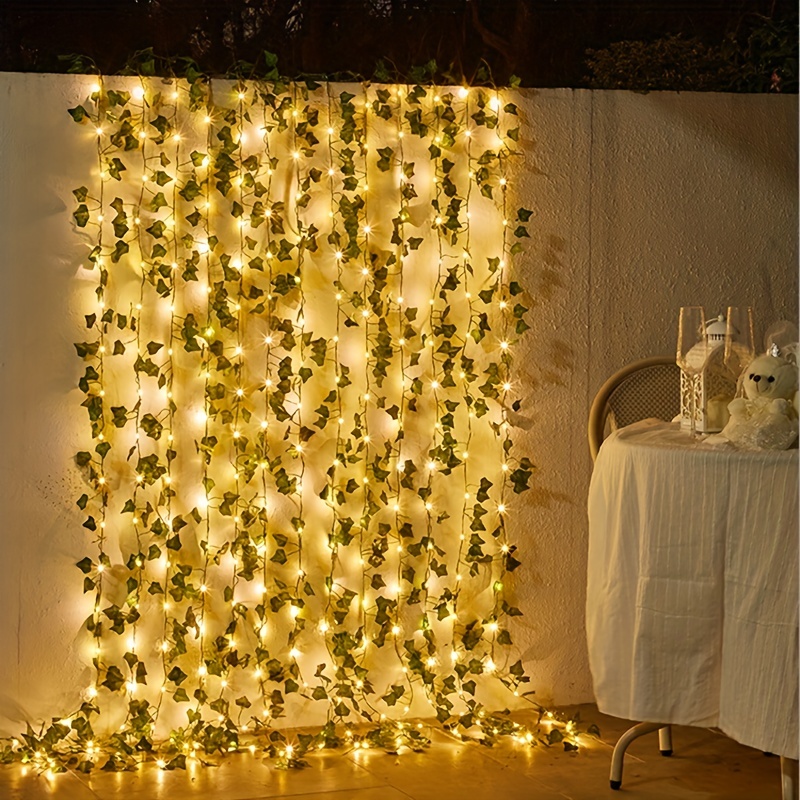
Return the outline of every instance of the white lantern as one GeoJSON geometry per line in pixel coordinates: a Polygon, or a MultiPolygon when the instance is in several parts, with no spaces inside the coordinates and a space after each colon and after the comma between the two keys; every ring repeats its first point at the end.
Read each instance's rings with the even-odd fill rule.
{"type": "Polygon", "coordinates": [[[694,377],[681,371],[681,427],[690,430],[691,400],[691,391],[695,392],[696,430],[700,433],[713,433],[721,431],[727,423],[729,416],[727,406],[734,398],[736,391],[737,375],[725,364],[725,346],[727,325],[723,315],[706,322],[706,345],[697,344],[687,355],[687,359],[691,362],[696,360],[698,368],[702,365],[702,369],[698,375],[694,377]]]}

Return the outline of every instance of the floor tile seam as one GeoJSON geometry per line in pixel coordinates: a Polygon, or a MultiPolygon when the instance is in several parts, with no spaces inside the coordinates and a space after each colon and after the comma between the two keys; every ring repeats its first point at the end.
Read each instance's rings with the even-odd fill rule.
{"type": "MultiPolygon", "coordinates": [[[[563,793],[563,789],[548,782],[547,777],[538,775],[532,776],[524,769],[513,769],[511,764],[502,761],[490,752],[481,752],[481,755],[499,767],[508,769],[524,778],[526,780],[536,784],[540,787],[563,797],[568,800],[572,800],[572,796],[563,793]]],[[[626,758],[641,764],[645,763],[643,760],[626,753],[626,758]]],[[[608,768],[610,770],[611,763],[609,759],[608,768]]],[[[581,764],[575,764],[577,768],[581,764]]]]}
{"type": "Polygon", "coordinates": [[[73,778],[77,779],[80,784],[91,793],[92,796],[98,800],[106,800],[102,796],[97,793],[91,785],[84,780],[85,774],[83,773],[79,773],[71,768],[67,767],[67,771],[73,778]]]}
{"type": "Polygon", "coordinates": [[[499,768],[508,770],[530,784],[530,789],[538,788],[543,789],[567,800],[573,800],[572,796],[564,794],[560,788],[547,784],[537,776],[531,776],[524,770],[512,768],[512,764],[502,761],[491,752],[482,747],[478,752],[481,757],[491,762],[499,768]]]}
{"type": "Polygon", "coordinates": [[[366,766],[356,761],[353,757],[352,751],[349,753],[345,754],[350,761],[358,766],[372,777],[378,780],[384,780],[383,786],[394,789],[410,799],[411,800],[415,800],[415,798],[403,789],[380,777],[366,766]]]}
{"type": "MultiPolygon", "coordinates": [[[[351,758],[349,753],[340,753],[341,757],[368,774],[370,778],[379,782],[373,785],[353,787],[347,787],[341,790],[337,789],[331,790],[332,792],[349,791],[359,791],[363,789],[376,789],[390,787],[388,783],[351,758]]],[[[110,797],[98,794],[88,781],[92,780],[90,774],[79,773],[68,767],[66,771],[80,782],[98,800],[119,800],[117,795],[110,797]]],[[[265,795],[259,795],[242,800],[262,800],[262,797],[272,798],[291,797],[300,797],[319,793],[319,790],[304,792],[297,794],[265,795]]],[[[137,778],[142,778],[140,774],[128,771],[122,771],[118,773],[137,778]]],[[[281,771],[270,765],[265,765],[270,773],[281,771]]],[[[176,774],[183,774],[188,776],[188,771],[176,770],[176,774]]]]}
{"type": "MultiPolygon", "coordinates": [[[[385,789],[389,788],[394,789],[402,794],[410,800],[415,800],[412,796],[400,789],[384,782],[383,784],[367,787],[349,788],[328,790],[323,793],[327,795],[337,795],[349,792],[351,796],[358,800],[358,793],[375,789],[385,789]]],[[[316,791],[304,792],[297,794],[263,795],[247,798],[242,798],[242,800],[294,800],[294,798],[312,797],[320,795],[321,791],[315,790],[316,791]]]]}
{"type": "MultiPolygon", "coordinates": [[[[341,789],[320,789],[304,790],[299,792],[283,789],[279,795],[275,793],[254,795],[246,798],[237,798],[237,800],[280,800],[280,798],[299,798],[318,795],[322,792],[332,793],[355,792],[378,789],[395,788],[384,782],[378,777],[370,774],[370,778],[378,782],[363,786],[347,786],[341,789]]],[[[83,786],[87,789],[96,800],[119,800],[120,796],[117,789],[110,790],[111,794],[104,793],[100,794],[91,787],[82,782],[83,786]]],[[[143,787],[136,793],[143,798],[147,797],[147,787],[143,787]]],[[[189,793],[198,791],[192,785],[184,787],[189,793]]],[[[206,800],[213,800],[214,793],[206,800]]],[[[211,790],[215,793],[219,790],[211,790]]]]}
{"type": "MultiPolygon", "coordinates": [[[[53,788],[59,783],[64,786],[63,778],[67,777],[76,778],[72,770],[68,769],[62,773],[56,773],[51,780],[47,780],[42,774],[33,775],[28,780],[32,779],[36,781],[36,785],[43,788],[47,796],[50,796],[63,790],[53,788]]],[[[79,784],[88,791],[91,796],[97,800],[103,800],[90,787],[86,786],[83,782],[79,781],[79,784]]],[[[63,791],[67,791],[68,787],[64,787],[63,791]]],[[[24,795],[19,795],[21,799],[24,795]]]]}
{"type": "MultiPolygon", "coordinates": [[[[491,748],[482,747],[476,743],[466,742],[456,735],[445,731],[440,731],[449,740],[467,747],[475,746],[481,748],[475,751],[493,763],[511,768],[511,763],[502,762],[501,757],[495,756],[491,748]]],[[[626,759],[644,764],[646,762],[642,759],[626,752],[626,759]]],[[[614,745],[610,745],[602,740],[597,740],[613,752],[614,745]]],[[[524,770],[515,770],[520,771],[524,773],[524,770]]],[[[609,759],[609,769],[611,763],[609,759]]]]}

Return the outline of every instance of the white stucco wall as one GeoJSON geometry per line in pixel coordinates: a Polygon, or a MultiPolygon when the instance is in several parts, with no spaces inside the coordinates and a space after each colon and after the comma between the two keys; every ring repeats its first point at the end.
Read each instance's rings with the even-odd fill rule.
{"type": "Polygon", "coordinates": [[[586,421],[593,396],[609,375],[635,358],[674,353],[679,306],[696,303],[721,312],[728,305],[753,304],[758,343],[773,320],[798,318],[797,97],[554,90],[524,92],[531,139],[525,142],[528,162],[524,182],[525,200],[538,210],[534,252],[526,264],[525,283],[539,299],[528,344],[530,359],[521,354],[520,363],[531,365],[527,379],[532,391],[534,426],[517,441],[531,452],[540,469],[538,486],[527,496],[526,519],[518,522],[526,542],[524,607],[531,630],[528,664],[545,698],[550,691],[557,702],[575,702],[592,697],[584,643],[583,618],[587,531],[585,508],[591,465],[586,438],[586,421]]]}
{"type": "MultiPolygon", "coordinates": [[[[515,574],[524,617],[516,636],[540,700],[570,703],[593,698],[584,642],[583,614],[587,537],[585,501],[591,467],[584,427],[592,396],[608,374],[635,357],[673,352],[677,307],[692,302],[718,310],[729,304],[753,304],[760,338],[770,321],[797,317],[797,97],[527,90],[520,92],[526,157],[516,182],[518,203],[536,210],[521,277],[535,299],[529,333],[516,362],[530,393],[525,411],[533,426],[516,437],[538,466],[535,484],[514,522],[524,564],[515,574]]],[[[83,532],[74,499],[83,489],[71,463],[85,418],[74,396],[75,357],[72,343],[81,323],[66,303],[82,246],[72,231],[72,192],[95,161],[75,135],[65,109],[75,104],[78,76],[0,74],[0,509],[0,733],[17,730],[18,721],[58,715],[73,708],[91,673],[75,644],[81,623],[80,580],[73,565],[85,552],[83,532]]]]}

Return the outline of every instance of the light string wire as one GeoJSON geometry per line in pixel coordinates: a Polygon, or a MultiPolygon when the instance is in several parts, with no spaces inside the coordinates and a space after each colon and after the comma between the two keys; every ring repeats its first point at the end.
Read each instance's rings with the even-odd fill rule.
{"type": "Polygon", "coordinates": [[[516,694],[527,680],[520,659],[507,668],[507,618],[516,615],[506,577],[518,565],[504,519],[510,493],[526,489],[534,465],[511,455],[512,337],[525,332],[524,289],[508,277],[532,212],[508,207],[508,162],[520,132],[502,121],[517,110],[490,93],[490,114],[482,90],[419,86],[367,87],[334,96],[330,83],[314,101],[315,85],[238,81],[216,105],[209,82],[200,74],[187,83],[139,81],[138,102],[100,82],[70,114],[96,137],[99,198],[76,189],[75,226],[96,231],[88,262],[97,269],[96,298],[102,317],[86,315],[96,339],[76,345],[88,365],[81,381],[97,455],[83,451],[76,457],[93,491],[78,498],[98,553],[78,563],[95,598],[87,627],[93,638],[94,677],[79,711],[7,746],[9,755],[58,771],[65,754],[80,751],[79,769],[89,770],[105,755],[110,770],[152,759],[166,769],[257,747],[295,767],[310,748],[338,745],[341,722],[351,747],[423,748],[422,725],[402,722],[420,688],[441,721],[487,742],[507,733],[524,743],[579,743],[576,723],[545,715],[530,728],[487,711],[467,684],[498,678],[516,694]],[[109,288],[123,298],[137,255],[142,266],[135,319],[137,404],[131,418],[153,443],[135,442],[134,549],[113,564],[107,546],[125,527],[106,510],[127,468],[108,461],[115,426],[107,416],[109,288]],[[496,435],[504,469],[496,478],[495,541],[463,540],[477,519],[478,486],[466,458],[477,429],[496,435]],[[503,225],[486,273],[475,270],[473,185],[502,209],[503,225]],[[128,577],[128,613],[111,603],[105,610],[122,638],[134,636],[127,681],[113,661],[118,648],[101,623],[106,571],[128,577]],[[287,695],[326,703],[327,724],[316,735],[288,738],[271,721],[294,710],[287,695]],[[333,269],[332,340],[312,338],[325,309],[307,306],[314,274],[333,269]],[[104,239],[107,178],[132,189],[133,232],[118,208],[113,247],[104,239]],[[96,735],[91,721],[102,723],[122,693],[129,698],[122,730],[96,735]],[[305,427],[304,398],[325,387],[318,432],[305,427]],[[321,498],[329,508],[320,542],[313,492],[303,497],[327,470],[321,498]],[[317,247],[316,197],[330,208],[326,247],[317,247]],[[198,374],[183,389],[175,345],[179,341],[198,374]],[[429,212],[417,194],[426,147],[430,158],[429,212]],[[494,604],[489,617],[469,604],[489,580],[494,604]],[[326,653],[313,682],[298,670],[307,653],[326,653]],[[328,541],[326,576],[318,585],[313,543],[328,541]],[[254,412],[256,363],[263,363],[263,420],[254,412]],[[258,159],[249,146],[254,113],[264,120],[258,159]],[[162,685],[147,687],[151,654],[161,661],[162,685]],[[496,128],[496,143],[476,159],[471,137],[485,139],[496,128]],[[145,641],[151,604],[160,604],[154,642],[145,641]],[[327,115],[327,140],[319,153],[317,104],[327,115]],[[156,413],[146,373],[167,394],[156,413]],[[333,465],[319,464],[325,439],[335,448],[333,465]],[[266,330],[257,358],[251,356],[252,333],[266,330]],[[135,183],[135,158],[149,171],[147,182],[135,183]],[[281,530],[291,506],[294,545],[281,530]],[[494,327],[501,333],[499,362],[493,359],[494,327]],[[413,305],[427,292],[429,308],[420,315],[413,305]],[[381,422],[390,403],[396,405],[394,424],[381,422]],[[391,181],[390,201],[371,199],[391,181]],[[479,358],[486,383],[474,394],[479,358]],[[295,192],[284,203],[277,176],[295,192]],[[255,682],[261,713],[246,695],[255,682]],[[483,191],[496,178],[501,198],[483,191]],[[387,207],[394,233],[387,249],[387,207]],[[471,295],[480,285],[484,313],[471,295]],[[399,676],[384,661],[393,652],[399,676]],[[192,413],[192,386],[201,405],[192,413]],[[328,162],[328,182],[316,165],[328,162]],[[193,453],[178,443],[193,438],[193,453]],[[261,241],[250,235],[264,223],[261,241]],[[148,341],[158,330],[166,342],[148,341]]]}

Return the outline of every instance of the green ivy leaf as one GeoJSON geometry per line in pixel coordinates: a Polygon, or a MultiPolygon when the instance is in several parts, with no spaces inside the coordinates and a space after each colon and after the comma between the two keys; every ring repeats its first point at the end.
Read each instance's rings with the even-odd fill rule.
{"type": "Polygon", "coordinates": [[[163,186],[174,179],[171,176],[162,170],[157,170],[152,177],[152,180],[160,186],[163,186]]]}
{"type": "Polygon", "coordinates": [[[157,192],[151,200],[149,204],[149,208],[151,211],[156,212],[160,209],[168,205],[168,203],[163,192],[157,192]]]}
{"type": "Polygon", "coordinates": [[[72,213],[78,227],[84,228],[88,223],[90,216],[87,206],[82,204],[72,213]]]}
{"type": "Polygon", "coordinates": [[[74,108],[68,110],[68,112],[72,117],[74,121],[79,123],[82,122],[89,117],[88,113],[82,105],[79,105],[74,108]]]}
{"type": "Polygon", "coordinates": [[[93,568],[93,562],[89,557],[85,557],[75,564],[84,574],[88,574],[93,568]]]}
{"type": "Polygon", "coordinates": [[[548,744],[552,745],[563,741],[564,737],[560,729],[555,727],[548,732],[546,737],[548,744]]]}
{"type": "Polygon", "coordinates": [[[108,667],[105,678],[101,684],[113,692],[119,691],[125,682],[125,680],[119,668],[113,665],[108,667]]]}
{"type": "Polygon", "coordinates": [[[179,686],[188,676],[180,667],[174,666],[167,675],[167,679],[179,686]]]}
{"type": "Polygon", "coordinates": [[[116,244],[111,254],[111,261],[114,263],[118,263],[123,256],[129,252],[129,246],[126,242],[119,240],[116,244]]]}
{"type": "Polygon", "coordinates": [[[108,163],[107,167],[109,175],[117,181],[121,181],[121,172],[126,171],[127,168],[124,164],[118,157],[113,157],[108,163]]]}

